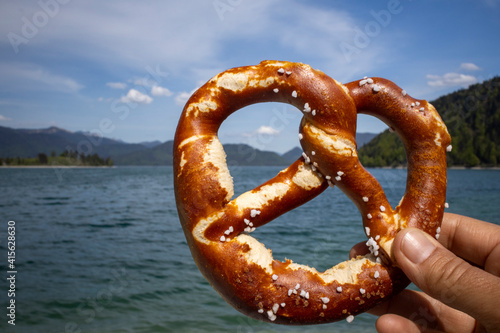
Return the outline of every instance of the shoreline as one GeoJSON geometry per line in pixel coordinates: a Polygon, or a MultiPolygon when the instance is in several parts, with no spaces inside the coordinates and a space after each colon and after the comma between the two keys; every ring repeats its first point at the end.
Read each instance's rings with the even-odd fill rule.
{"type": "Polygon", "coordinates": [[[116,166],[89,166],[69,165],[0,165],[0,169],[3,168],[7,168],[5,169],[11,168],[15,168],[22,169],[20,168],[37,169],[45,169],[58,168],[56,169],[63,168],[83,168],[116,168],[116,166]]]}
{"type": "Polygon", "coordinates": [[[474,167],[457,166],[453,166],[448,168],[448,169],[455,170],[500,170],[500,167],[474,167]]]}
{"type": "MultiPolygon", "coordinates": [[[[62,168],[69,168],[67,169],[76,168],[112,168],[123,167],[146,166],[169,166],[167,165],[124,165],[102,166],[95,166],[73,165],[0,165],[0,169],[3,168],[15,168],[22,169],[20,168],[33,169],[39,169],[62,168]]],[[[451,166],[446,169],[451,170],[500,170],[500,167],[497,166],[493,167],[475,167],[455,166],[451,166]]],[[[383,167],[364,167],[370,169],[407,169],[407,167],[400,166],[392,167],[385,166],[383,167]]],[[[259,167],[259,164],[254,166],[259,167]]],[[[265,164],[260,166],[266,166],[265,164]]]]}
{"type": "MultiPolygon", "coordinates": [[[[446,168],[448,169],[446,170],[500,170],[500,167],[494,166],[496,167],[475,167],[455,166],[451,166],[446,168]]],[[[400,170],[407,169],[406,165],[405,167],[401,166],[391,167],[385,166],[383,167],[364,167],[367,169],[385,169],[389,170],[393,169],[396,170],[400,170]]]]}
{"type": "MultiPolygon", "coordinates": [[[[446,168],[449,170],[500,170],[500,167],[497,166],[493,167],[482,167],[480,166],[476,167],[456,166],[451,166],[446,168]]],[[[405,167],[401,166],[391,167],[385,166],[383,167],[366,167],[364,168],[371,169],[407,169],[406,165],[405,167]]]]}

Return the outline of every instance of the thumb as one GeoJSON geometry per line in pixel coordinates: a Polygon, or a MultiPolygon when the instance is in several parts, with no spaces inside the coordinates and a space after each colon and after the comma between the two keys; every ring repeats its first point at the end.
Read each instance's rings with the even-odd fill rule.
{"type": "Polygon", "coordinates": [[[401,268],[412,282],[429,295],[447,305],[470,315],[480,322],[487,325],[499,319],[496,313],[500,296],[499,286],[500,282],[499,278],[471,265],[446,249],[433,238],[421,230],[410,228],[402,231],[395,238],[392,249],[394,257],[401,268]]]}

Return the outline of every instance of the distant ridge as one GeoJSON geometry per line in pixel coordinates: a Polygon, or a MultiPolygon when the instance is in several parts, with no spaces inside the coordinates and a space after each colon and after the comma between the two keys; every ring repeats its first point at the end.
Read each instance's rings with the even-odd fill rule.
{"type": "Polygon", "coordinates": [[[58,155],[67,149],[80,151],[88,155],[96,153],[101,156],[106,157],[117,156],[146,148],[140,144],[129,144],[116,140],[81,132],[72,132],[55,127],[51,127],[44,129],[14,129],[0,126],[0,157],[19,157],[23,158],[36,157],[40,152],[50,156],[53,152],[58,155]]]}
{"type": "Polygon", "coordinates": [[[301,156],[303,151],[302,148],[296,147],[283,154],[282,157],[283,158],[287,161],[288,164],[290,164],[294,162],[301,156]]]}
{"type": "MultiPolygon", "coordinates": [[[[274,152],[268,151],[262,151],[245,144],[227,144],[223,146],[227,156],[226,159],[228,165],[249,165],[253,166],[264,165],[268,166],[281,165],[285,165],[289,164],[285,158],[274,152]]],[[[295,159],[301,156],[299,153],[295,159]]]]}
{"type": "Polygon", "coordinates": [[[357,148],[359,149],[368,143],[379,134],[373,133],[367,133],[363,132],[361,133],[356,133],[356,138],[357,148]]]}
{"type": "MultiPolygon", "coordinates": [[[[283,165],[288,164],[287,160],[275,152],[266,151],[262,151],[245,144],[226,144],[223,146],[226,153],[226,161],[229,166],[256,166],[260,165],[264,166],[283,165]]],[[[145,149],[122,155],[113,158],[115,165],[171,165],[173,161],[172,155],[173,153],[173,141],[169,141],[149,149],[145,149]]],[[[294,160],[301,156],[299,153],[294,160]]]]}
{"type": "Polygon", "coordinates": [[[150,148],[144,147],[144,149],[139,150],[112,157],[115,165],[172,165],[173,159],[172,155],[173,151],[173,141],[168,141],[150,148]]]}
{"type": "MultiPolygon", "coordinates": [[[[82,151],[87,155],[96,153],[104,158],[111,158],[115,165],[172,165],[173,141],[161,142],[157,141],[134,144],[127,143],[117,140],[100,137],[91,133],[79,132],[72,132],[56,127],[51,127],[43,129],[14,129],[0,126],[0,157],[18,157],[25,158],[36,157],[40,152],[49,156],[53,154],[59,155],[67,149],[82,151]]],[[[268,151],[262,151],[243,144],[228,144],[224,145],[229,165],[284,165],[288,164],[287,160],[277,153],[268,151]]],[[[299,157],[300,153],[295,156],[294,160],[299,157]]]]}
{"type": "MultiPolygon", "coordinates": [[[[56,127],[51,127],[43,129],[14,129],[0,126],[0,157],[18,157],[25,158],[36,157],[40,152],[49,156],[53,154],[59,155],[67,149],[82,151],[87,155],[96,153],[104,158],[111,158],[115,165],[172,165],[173,141],[164,142],[156,141],[131,144],[118,140],[101,137],[92,133],[82,132],[72,132],[56,127]]],[[[281,155],[275,152],[259,150],[245,144],[225,144],[224,149],[227,155],[227,161],[228,165],[274,166],[291,164],[301,156],[302,148],[296,147],[281,155]]],[[[370,133],[361,133],[362,138],[358,137],[358,146],[377,135],[370,133]]]]}
{"type": "Polygon", "coordinates": [[[162,142],[158,140],[154,140],[156,141],[139,142],[141,143],[138,143],[148,148],[153,148],[162,144],[162,142]]]}

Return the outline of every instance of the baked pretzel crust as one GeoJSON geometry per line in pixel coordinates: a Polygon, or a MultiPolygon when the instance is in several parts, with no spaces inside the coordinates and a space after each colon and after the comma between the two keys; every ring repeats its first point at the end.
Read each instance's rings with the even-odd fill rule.
{"type": "Polygon", "coordinates": [[[214,77],[192,95],[186,105],[180,118],[174,141],[174,184],[179,217],[195,262],[204,276],[225,300],[242,313],[257,319],[282,324],[314,324],[336,321],[365,311],[406,287],[409,281],[400,270],[391,263],[390,246],[398,230],[411,226],[422,229],[432,235],[438,234],[443,214],[446,190],[446,150],[451,140],[444,124],[435,109],[425,101],[413,99],[391,81],[378,78],[365,79],[343,85],[319,71],[300,63],[265,61],[257,65],[230,69],[214,77]],[[288,261],[273,260],[271,252],[250,235],[252,231],[320,194],[329,186],[337,185],[355,202],[361,213],[371,253],[339,264],[324,272],[288,261]],[[296,162],[262,185],[233,199],[233,185],[222,146],[217,137],[217,131],[224,120],[235,111],[248,105],[262,102],[281,102],[293,105],[303,112],[299,135],[304,154],[296,162]],[[399,205],[393,210],[377,180],[358,162],[355,138],[357,113],[366,113],[380,118],[398,133],[405,145],[408,159],[407,189],[399,205]]]}

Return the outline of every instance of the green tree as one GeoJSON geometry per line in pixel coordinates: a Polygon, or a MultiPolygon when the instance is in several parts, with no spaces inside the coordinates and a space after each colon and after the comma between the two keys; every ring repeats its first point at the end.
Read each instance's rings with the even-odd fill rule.
{"type": "Polygon", "coordinates": [[[47,155],[43,153],[39,153],[38,156],[38,162],[43,165],[49,164],[48,163],[48,159],[47,155]]]}

